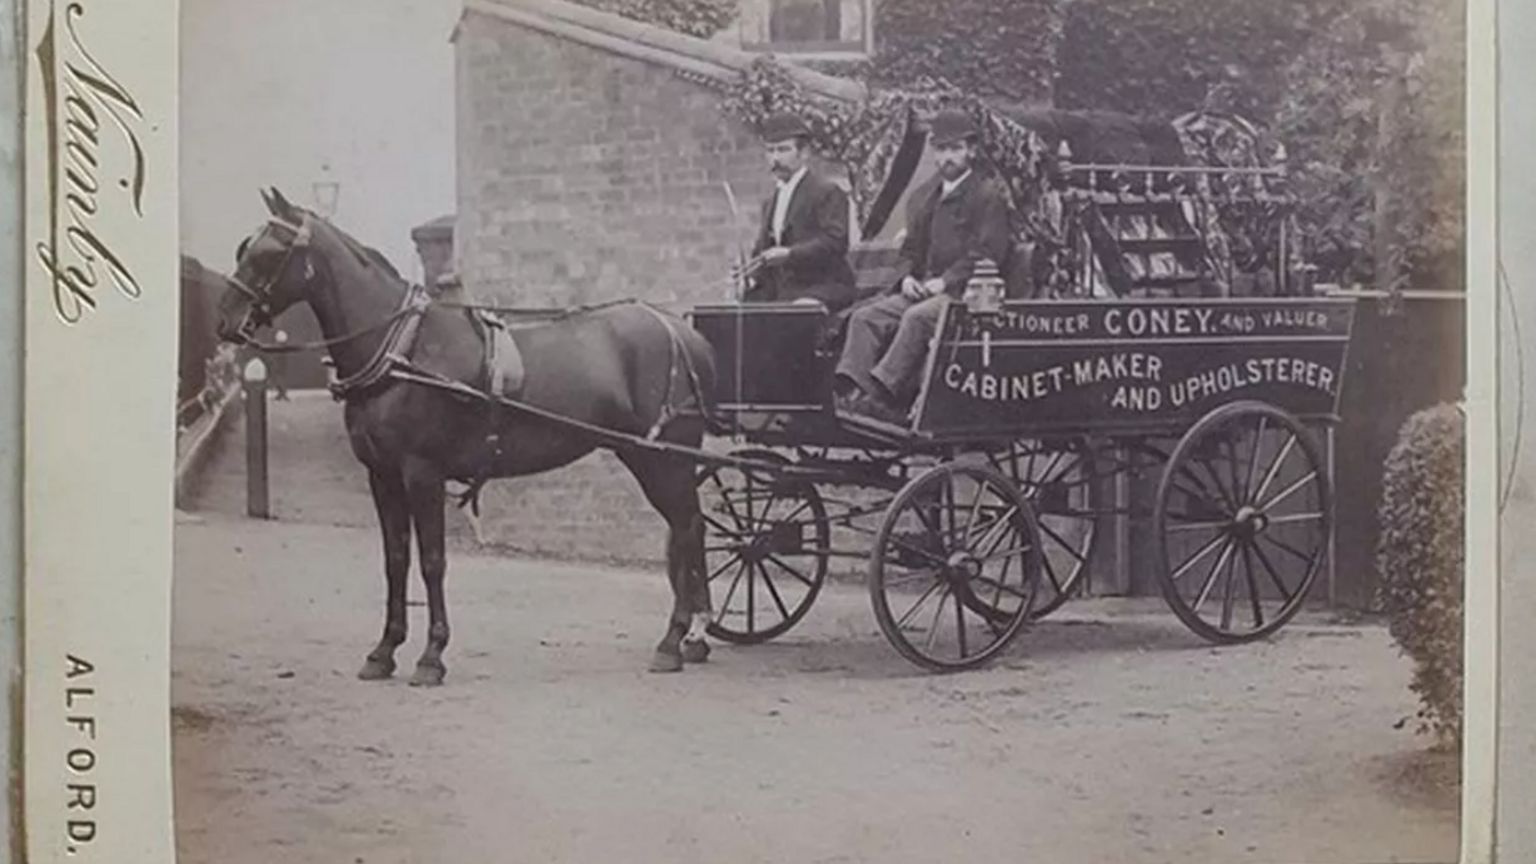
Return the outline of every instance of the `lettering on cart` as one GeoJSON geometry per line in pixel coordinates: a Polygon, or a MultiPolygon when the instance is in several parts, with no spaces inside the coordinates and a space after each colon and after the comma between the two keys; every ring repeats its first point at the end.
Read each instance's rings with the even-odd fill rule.
{"type": "Polygon", "coordinates": [[[82,847],[95,841],[97,834],[97,824],[94,814],[97,803],[97,787],[93,779],[97,758],[95,749],[96,721],[93,702],[97,692],[91,678],[95,671],[93,664],[70,653],[67,657],[66,684],[64,698],[67,724],[74,730],[78,743],[68,751],[65,759],[68,770],[67,793],[66,850],[69,855],[78,855],[82,847]]]}
{"type": "Polygon", "coordinates": [[[1214,320],[1215,310],[1207,308],[1163,307],[1151,308],[1133,308],[1113,308],[1106,311],[1103,318],[1104,329],[1111,336],[1118,337],[1206,335],[1217,332],[1214,320]]]}
{"type": "Polygon", "coordinates": [[[1306,386],[1333,395],[1334,370],[1317,362],[1293,358],[1280,358],[1268,357],[1251,359],[1200,372],[1171,383],[1169,393],[1170,401],[1175,407],[1239,389],[1269,383],[1278,383],[1306,386]]]}
{"type": "Polygon", "coordinates": [[[1163,361],[1159,356],[1138,352],[1118,352],[1051,366],[1044,369],[1007,374],[970,370],[960,363],[951,363],[946,367],[943,380],[946,386],[965,395],[988,401],[1025,401],[1041,399],[1073,387],[1080,388],[1102,383],[1124,380],[1161,380],[1163,361]]]}

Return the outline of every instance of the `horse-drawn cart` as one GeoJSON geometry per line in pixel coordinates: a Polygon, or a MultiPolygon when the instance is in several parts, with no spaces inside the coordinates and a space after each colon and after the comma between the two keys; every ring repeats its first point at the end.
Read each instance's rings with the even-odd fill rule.
{"type": "MultiPolygon", "coordinates": [[[[1143,519],[1151,531],[1150,569],[1173,611],[1195,632],[1215,642],[1241,642],[1273,634],[1301,609],[1329,558],[1333,527],[1329,464],[1318,435],[1336,422],[1353,304],[1315,295],[1288,228],[1282,173],[1238,122],[1192,115],[1153,133],[1183,149],[1116,156],[1057,116],[1058,141],[999,115],[987,115],[982,150],[1007,183],[1020,241],[1002,279],[980,278],[941,315],[915,404],[901,425],[836,413],[831,380],[839,353],[837,320],[818,305],[718,304],[695,307],[691,331],[669,313],[634,300],[537,313],[535,325],[510,328],[482,307],[431,299],[369,249],[274,191],[266,200],[274,218],[241,246],[218,328],[224,338],[272,351],[329,350],[355,453],[367,466],[386,546],[386,628],[360,675],[387,678],[406,633],[404,587],[412,531],[419,541],[431,623],[415,681],[440,683],[447,637],[442,510],[444,480],[466,482],[468,503],[487,480],[553,471],[600,447],[615,451],[668,524],[668,574],[675,602],[651,668],[672,672],[709,655],[702,634],[746,644],[776,638],[803,619],[839,558],[863,561],[877,622],[905,658],[930,669],[970,669],[1001,652],[1029,621],[1050,613],[1082,589],[1110,519],[1143,519]],[[317,310],[325,340],[300,347],[254,344],[253,333],[298,301],[317,310]],[[1155,471],[1158,483],[1150,508],[1125,495],[1125,479],[1155,471]],[[739,442],[735,453],[702,446],[706,432],[739,442]],[[1028,293],[1006,298],[982,289],[1006,285],[1028,293]],[[706,519],[704,550],[697,548],[700,507],[706,519]]],[[[864,212],[864,236],[873,236],[902,196],[923,137],[909,120],[888,130],[868,175],[888,177],[864,212]]]]}
{"type": "MultiPolygon", "coordinates": [[[[1235,118],[1181,117],[1164,136],[1204,155],[1152,165],[1074,159],[1067,134],[1048,142],[1005,116],[986,116],[991,159],[1011,185],[1032,251],[1034,299],[950,304],[934,340],[920,393],[901,427],[834,412],[831,392],[837,349],[826,311],[794,305],[705,305],[693,310],[692,323],[714,347],[719,373],[711,430],[747,445],[733,454],[782,469],[712,466],[701,470],[718,638],[750,644],[783,635],[807,613],[837,559],[865,560],[875,616],[888,639],[908,660],[935,669],[971,668],[1000,652],[1028,621],[1058,608],[1084,585],[1099,542],[1117,516],[1147,523],[1152,555],[1134,563],[1155,576],[1170,607],[1195,633],[1215,642],[1240,642],[1273,634],[1301,608],[1330,557],[1333,500],[1323,432],[1336,422],[1353,301],[1317,297],[1288,231],[1283,167],[1266,161],[1251,128],[1235,118]],[[1126,479],[1156,473],[1153,505],[1129,505],[1126,479]]],[[[895,131],[908,145],[922,136],[910,128],[895,131]]],[[[897,198],[888,179],[881,200],[897,198]]]]}
{"type": "Polygon", "coordinates": [[[880,627],[903,656],[930,668],[970,668],[1000,651],[1025,622],[1058,608],[1082,585],[1106,519],[1122,515],[1149,520],[1155,552],[1149,566],[1174,612],[1196,633],[1216,642],[1239,642],[1272,634],[1300,609],[1328,556],[1332,525],[1330,473],[1318,432],[1334,422],[1354,306],[1348,300],[1279,298],[1246,300],[1010,301],[994,312],[977,313],[957,301],[945,313],[909,424],[903,427],[834,412],[829,395],[835,356],[820,346],[824,312],[793,306],[708,306],[695,309],[693,323],[715,347],[722,371],[714,416],[716,434],[736,436],[749,446],[732,455],[794,467],[793,472],[717,466],[701,470],[718,638],[750,644],[780,636],[806,615],[836,558],[867,559],[869,588],[880,627]],[[1150,511],[1116,504],[1108,493],[1115,476],[1158,470],[1156,501],[1150,511]]]}

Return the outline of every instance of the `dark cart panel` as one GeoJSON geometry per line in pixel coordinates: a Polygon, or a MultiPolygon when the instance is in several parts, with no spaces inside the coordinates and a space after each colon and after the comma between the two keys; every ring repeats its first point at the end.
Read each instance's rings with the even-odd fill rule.
{"type": "Polygon", "coordinates": [[[1353,320],[1353,301],[1309,298],[1248,300],[1010,301],[996,314],[972,314],[963,303],[950,305],[939,331],[915,415],[918,433],[943,438],[986,436],[1005,430],[1017,433],[1073,430],[1097,432],[1181,432],[1214,408],[1239,399],[1270,403],[1304,420],[1335,420],[1345,356],[1353,320]]]}

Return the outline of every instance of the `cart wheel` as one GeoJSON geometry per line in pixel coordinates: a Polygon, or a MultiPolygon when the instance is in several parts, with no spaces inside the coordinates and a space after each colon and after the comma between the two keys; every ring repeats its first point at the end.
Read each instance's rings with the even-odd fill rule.
{"type": "Polygon", "coordinates": [[[892,502],[877,533],[870,563],[869,586],[877,622],[895,649],[913,663],[939,672],[974,668],[997,654],[1018,634],[1034,606],[1041,568],[1041,540],[1033,508],[1013,483],[996,470],[981,464],[951,462],[936,466],[908,483],[892,502]]]}
{"type": "Polygon", "coordinates": [[[994,463],[1019,489],[1035,509],[1041,535],[1043,574],[1032,617],[1037,620],[1057,610],[1078,592],[1086,575],[1097,533],[1097,518],[1093,508],[1094,484],[1096,480],[1094,453],[1085,438],[1074,438],[1055,441],[1033,441],[1016,443],[1007,451],[994,455],[994,463]]]}
{"type": "Polygon", "coordinates": [[[1197,634],[1217,644],[1253,641],[1277,631],[1300,610],[1323,562],[1332,529],[1332,494],[1326,466],[1314,436],[1290,414],[1261,402],[1235,402],[1214,410],[1195,424],[1178,444],[1163,471],[1154,513],[1157,573],[1166,600],[1181,620],[1197,634]]]}
{"type": "MultiPolygon", "coordinates": [[[[807,612],[821,589],[828,567],[830,530],[823,502],[813,483],[756,469],[718,466],[701,469],[699,480],[700,505],[705,521],[706,568],[717,605],[708,634],[739,645],[766,642],[790,630],[807,612]],[[723,596],[715,585],[725,585],[723,596]]],[[[790,460],[767,450],[745,450],[732,453],[734,457],[787,465],[790,460]]]]}

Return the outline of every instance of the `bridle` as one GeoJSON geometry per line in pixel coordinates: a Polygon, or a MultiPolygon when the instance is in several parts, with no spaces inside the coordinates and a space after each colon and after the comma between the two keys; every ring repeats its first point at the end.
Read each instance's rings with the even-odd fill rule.
{"type": "Polygon", "coordinates": [[[307,218],[299,225],[273,216],[253,238],[247,239],[236,259],[242,259],[245,252],[265,238],[277,227],[293,233],[293,239],[286,248],[283,259],[256,288],[233,274],[228,277],[229,283],[249,300],[249,309],[237,329],[237,335],[246,343],[252,342],[256,330],[271,323],[276,316],[272,306],[272,291],[292,263],[296,255],[302,255],[308,269],[305,276],[306,282],[313,277],[313,266],[308,257],[311,234],[310,223],[307,218]]]}
{"type": "MultiPolygon", "coordinates": [[[[395,327],[408,318],[421,314],[427,304],[426,292],[417,286],[408,286],[399,310],[378,322],[361,329],[335,337],[302,343],[271,344],[258,341],[253,337],[257,330],[272,323],[277,316],[273,306],[273,290],[298,256],[305,265],[304,284],[306,290],[315,276],[315,266],[310,256],[312,231],[310,217],[306,214],[300,224],[272,216],[257,234],[245,241],[237,254],[237,268],[245,253],[277,228],[294,234],[279,264],[255,287],[234,275],[227,277],[230,285],[247,298],[250,305],[235,333],[241,343],[265,353],[280,354],[325,350],[343,343],[395,327]]],[[[386,338],[382,352],[389,346],[390,340],[386,338]]]]}

